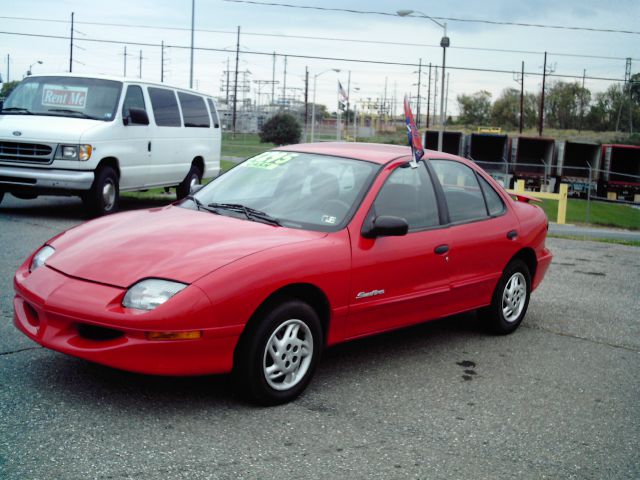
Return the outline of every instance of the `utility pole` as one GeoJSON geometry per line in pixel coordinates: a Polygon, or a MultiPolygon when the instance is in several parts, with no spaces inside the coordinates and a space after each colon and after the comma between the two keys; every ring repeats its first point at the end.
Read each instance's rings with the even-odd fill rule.
{"type": "Polygon", "coordinates": [[[417,119],[417,128],[420,128],[421,122],[420,116],[421,96],[420,92],[421,86],[421,74],[422,62],[420,57],[419,61],[418,80],[417,101],[416,113],[417,119]]]}
{"type": "Polygon", "coordinates": [[[438,86],[438,67],[436,64],[435,68],[434,83],[434,94],[433,111],[433,115],[432,117],[435,123],[437,116],[437,109],[436,111],[437,106],[438,86]]]}
{"type": "Polygon", "coordinates": [[[164,79],[164,41],[161,41],[161,75],[160,82],[163,83],[164,79]]]}
{"type": "Polygon", "coordinates": [[[142,50],[140,48],[139,53],[139,79],[143,78],[142,77],[142,62],[143,58],[142,54],[142,50]]]}
{"type": "Polygon", "coordinates": [[[6,82],[8,83],[10,80],[10,54],[7,54],[7,75],[6,82]]]}
{"type": "MultiPolygon", "coordinates": [[[[449,85],[450,76],[450,72],[447,72],[446,78],[447,78],[446,88],[445,103],[444,113],[445,123],[446,125],[446,120],[448,108],[449,85]]],[[[444,130],[443,133],[444,135],[444,130]]]]}
{"type": "Polygon", "coordinates": [[[305,143],[307,138],[308,120],[308,95],[309,79],[309,75],[308,66],[305,66],[305,79],[304,102],[305,106],[304,125],[304,137],[305,143]]]}
{"type": "Polygon", "coordinates": [[[123,76],[126,77],[127,73],[127,48],[125,44],[124,48],[124,52],[123,57],[124,61],[123,76]]]}
{"type": "Polygon", "coordinates": [[[226,79],[226,100],[227,108],[229,105],[229,87],[230,73],[229,56],[227,59],[226,79]]]}
{"type": "Polygon", "coordinates": [[[428,88],[427,107],[426,122],[426,126],[427,130],[429,128],[430,114],[430,109],[431,87],[431,75],[432,65],[433,64],[429,63],[429,69],[428,88]]]}
{"type": "Polygon", "coordinates": [[[285,110],[286,98],[286,91],[287,69],[287,57],[285,54],[284,59],[283,81],[282,100],[281,110],[285,110]]]}
{"type": "Polygon", "coordinates": [[[240,25],[237,28],[237,40],[236,53],[235,70],[234,93],[233,100],[232,123],[232,131],[235,139],[236,127],[237,103],[237,95],[238,73],[239,56],[240,40],[240,25]]]}
{"type": "MultiPolygon", "coordinates": [[[[190,80],[189,87],[193,89],[193,74],[194,52],[194,31],[195,9],[195,0],[192,0],[192,5],[191,28],[191,36],[190,59],[190,80]]],[[[235,131],[235,114],[234,116],[234,133],[235,131]]]]}
{"type": "Polygon", "coordinates": [[[276,60],[276,53],[274,50],[273,54],[272,65],[272,82],[271,101],[272,106],[275,102],[275,86],[276,82],[275,80],[276,60]]]}
{"type": "Polygon", "coordinates": [[[350,80],[351,72],[349,69],[348,74],[347,95],[346,101],[345,122],[345,134],[348,138],[348,131],[349,119],[348,115],[350,102],[350,80]]]}
{"type": "Polygon", "coordinates": [[[74,12],[72,12],[71,15],[71,19],[70,40],[70,46],[69,67],[69,72],[72,73],[73,59],[73,49],[74,27],[74,12]]]}
{"type": "Polygon", "coordinates": [[[586,69],[583,69],[582,87],[580,99],[580,111],[579,127],[578,129],[580,133],[582,129],[583,120],[584,108],[584,101],[585,85],[586,69]]]}
{"type": "Polygon", "coordinates": [[[521,63],[521,77],[520,81],[521,85],[520,94],[520,107],[519,128],[519,132],[521,135],[523,131],[524,121],[524,60],[521,63]]]}
{"type": "Polygon", "coordinates": [[[542,83],[541,100],[540,104],[539,121],[539,126],[538,130],[539,132],[539,136],[542,136],[543,131],[544,117],[544,104],[545,90],[545,86],[547,67],[546,68],[547,62],[547,53],[545,50],[544,55],[543,76],[542,83]]]}

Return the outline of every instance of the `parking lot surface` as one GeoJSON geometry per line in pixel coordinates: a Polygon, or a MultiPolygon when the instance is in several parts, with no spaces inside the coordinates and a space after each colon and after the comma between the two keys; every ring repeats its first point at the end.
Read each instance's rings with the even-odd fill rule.
{"type": "MultiPolygon", "coordinates": [[[[259,408],[247,403],[233,393],[228,377],[166,378],[124,373],[40,348],[12,327],[12,275],[20,263],[49,237],[84,220],[80,200],[46,197],[24,202],[7,195],[0,207],[0,479],[98,479],[373,478],[439,478],[510,479],[517,478],[634,479],[640,476],[640,249],[636,247],[558,239],[547,240],[556,257],[541,287],[534,293],[523,326],[511,336],[499,337],[486,334],[475,314],[465,314],[334,347],[326,351],[311,386],[296,402],[278,407],[259,408]]],[[[124,210],[161,204],[131,199],[123,201],[124,210]]]]}

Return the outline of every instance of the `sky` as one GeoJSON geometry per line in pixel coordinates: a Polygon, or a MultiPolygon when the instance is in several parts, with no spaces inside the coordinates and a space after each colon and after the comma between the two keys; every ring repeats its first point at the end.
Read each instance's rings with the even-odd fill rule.
{"type": "MultiPolygon", "coordinates": [[[[229,2],[222,0],[195,0],[195,47],[229,51],[194,51],[194,89],[220,96],[228,64],[234,70],[237,26],[241,29],[239,71],[251,86],[246,96],[263,104],[270,99],[272,86],[255,82],[273,80],[273,52],[277,53],[275,65],[276,96],[281,95],[285,77],[288,94],[303,99],[305,68],[309,71],[309,101],[312,97],[315,77],[318,101],[334,111],[337,100],[337,80],[350,89],[350,100],[362,103],[379,98],[395,99],[398,113],[403,95],[417,96],[419,61],[423,64],[420,96],[427,97],[428,65],[432,64],[431,88],[434,88],[435,66],[442,64],[442,49],[439,44],[444,30],[427,18],[376,15],[282,7],[273,5],[229,2]],[[396,62],[410,65],[383,65],[366,61],[396,62]],[[331,59],[302,58],[298,56],[322,57],[331,59]]],[[[165,83],[182,87],[189,87],[190,57],[189,47],[192,0],[111,0],[107,1],[82,0],[1,0],[0,21],[0,72],[6,81],[8,54],[10,80],[21,79],[30,67],[35,74],[69,71],[69,37],[71,12],[75,14],[73,72],[124,75],[124,47],[127,46],[127,76],[158,82],[161,76],[161,42],[171,46],[165,49],[165,83]],[[31,35],[46,35],[65,38],[44,38],[31,35]],[[92,42],[97,39],[113,43],[92,42]]],[[[486,24],[449,20],[446,28],[452,46],[447,51],[448,74],[447,113],[457,114],[456,96],[487,89],[495,99],[504,88],[520,88],[514,73],[525,61],[525,91],[540,92],[543,67],[544,51],[549,52],[547,66],[554,74],[593,77],[624,79],[626,57],[632,58],[632,73],[640,71],[640,34],[599,32],[486,24]],[[509,73],[492,73],[458,68],[504,70],[509,73]]],[[[307,0],[268,0],[272,3],[395,13],[399,9],[415,9],[428,16],[586,27],[640,32],[640,1],[550,0],[523,1],[509,0],[468,0],[437,2],[426,0],[307,0]]],[[[605,90],[612,81],[587,78],[584,85],[593,92],[605,90]]]]}

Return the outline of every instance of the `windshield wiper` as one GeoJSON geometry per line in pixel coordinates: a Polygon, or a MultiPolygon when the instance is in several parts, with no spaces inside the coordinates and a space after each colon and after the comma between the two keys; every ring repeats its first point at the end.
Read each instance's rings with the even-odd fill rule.
{"type": "Polygon", "coordinates": [[[48,109],[47,112],[52,112],[69,113],[79,115],[83,118],[98,120],[100,120],[99,118],[86,114],[83,112],[76,110],[60,108],[56,108],[52,109],[48,109]]]}
{"type": "Polygon", "coordinates": [[[236,212],[244,213],[247,219],[254,221],[259,221],[273,225],[281,226],[281,222],[276,218],[266,213],[241,204],[227,203],[209,203],[208,206],[215,209],[224,209],[236,212]]]}
{"type": "Polygon", "coordinates": [[[6,108],[2,108],[1,112],[21,112],[30,115],[35,114],[26,108],[22,107],[8,107],[6,108]]]}
{"type": "Polygon", "coordinates": [[[194,202],[198,210],[202,210],[207,211],[211,213],[218,214],[218,213],[215,209],[211,208],[209,208],[206,206],[199,200],[194,196],[192,195],[187,195],[187,196],[183,198],[186,200],[190,200],[194,202]]]}

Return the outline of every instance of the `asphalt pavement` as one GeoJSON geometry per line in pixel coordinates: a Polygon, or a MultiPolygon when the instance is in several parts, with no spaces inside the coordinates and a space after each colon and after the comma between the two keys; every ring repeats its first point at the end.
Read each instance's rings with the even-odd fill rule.
{"type": "MultiPolygon", "coordinates": [[[[0,479],[137,479],[336,478],[511,479],[515,478],[610,479],[640,479],[640,251],[638,247],[551,238],[547,243],[556,256],[544,282],[533,295],[525,322],[513,335],[498,337],[486,334],[475,314],[461,315],[334,347],[325,353],[314,380],[303,396],[289,405],[259,409],[236,396],[227,377],[167,378],[124,373],[43,349],[19,333],[12,325],[12,276],[21,261],[50,237],[85,220],[79,199],[45,197],[26,202],[6,196],[0,210],[0,479]]],[[[150,207],[161,203],[129,199],[123,202],[124,209],[150,207]]]]}

